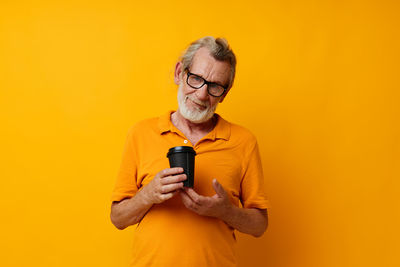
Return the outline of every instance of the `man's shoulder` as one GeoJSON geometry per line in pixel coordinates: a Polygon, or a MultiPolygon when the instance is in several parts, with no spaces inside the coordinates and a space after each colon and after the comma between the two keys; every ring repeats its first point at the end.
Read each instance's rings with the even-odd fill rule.
{"type": "Polygon", "coordinates": [[[226,122],[230,125],[231,137],[232,141],[237,141],[243,143],[249,144],[250,143],[257,143],[256,136],[253,134],[254,133],[244,126],[237,124],[238,123],[226,122]]]}

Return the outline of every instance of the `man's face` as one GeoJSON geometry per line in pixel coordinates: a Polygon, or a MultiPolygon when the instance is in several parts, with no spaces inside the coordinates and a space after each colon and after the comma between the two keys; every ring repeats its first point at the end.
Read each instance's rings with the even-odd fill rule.
{"type": "MultiPolygon", "coordinates": [[[[207,89],[208,85],[204,84],[201,88],[197,89],[190,87],[187,83],[187,73],[182,69],[180,69],[182,65],[177,65],[175,81],[179,83],[178,98],[179,110],[183,117],[195,123],[201,123],[207,121],[212,117],[219,102],[221,103],[227,92],[223,96],[217,97],[209,95],[207,89]]],[[[214,82],[221,85],[227,86],[229,82],[231,68],[229,63],[218,61],[211,56],[207,48],[200,48],[196,53],[192,61],[192,65],[189,70],[190,72],[199,76],[210,82],[214,82]]]]}

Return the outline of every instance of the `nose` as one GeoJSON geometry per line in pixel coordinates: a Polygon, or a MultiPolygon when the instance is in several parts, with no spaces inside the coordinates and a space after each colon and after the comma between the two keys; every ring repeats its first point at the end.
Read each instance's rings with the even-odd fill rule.
{"type": "Polygon", "coordinates": [[[206,84],[204,84],[201,88],[197,89],[196,94],[197,98],[200,100],[204,101],[208,99],[208,85],[206,84]]]}

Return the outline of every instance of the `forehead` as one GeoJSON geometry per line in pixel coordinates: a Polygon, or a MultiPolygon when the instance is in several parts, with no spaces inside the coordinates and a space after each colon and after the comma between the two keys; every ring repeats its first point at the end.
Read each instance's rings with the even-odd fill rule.
{"type": "Polygon", "coordinates": [[[207,48],[201,47],[196,53],[193,58],[190,70],[193,73],[201,76],[205,79],[211,82],[216,82],[222,84],[228,84],[230,76],[230,72],[231,68],[229,63],[225,61],[219,61],[212,57],[209,52],[207,48]]]}

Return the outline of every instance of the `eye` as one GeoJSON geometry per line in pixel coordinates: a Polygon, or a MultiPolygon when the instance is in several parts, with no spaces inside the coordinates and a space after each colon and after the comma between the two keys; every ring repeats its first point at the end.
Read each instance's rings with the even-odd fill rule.
{"type": "Polygon", "coordinates": [[[201,82],[204,80],[202,78],[194,75],[193,74],[192,79],[193,81],[197,82],[201,82]]]}
{"type": "Polygon", "coordinates": [[[217,96],[221,96],[224,92],[225,91],[223,87],[217,84],[212,83],[210,84],[209,85],[209,90],[212,95],[217,96]]]}

